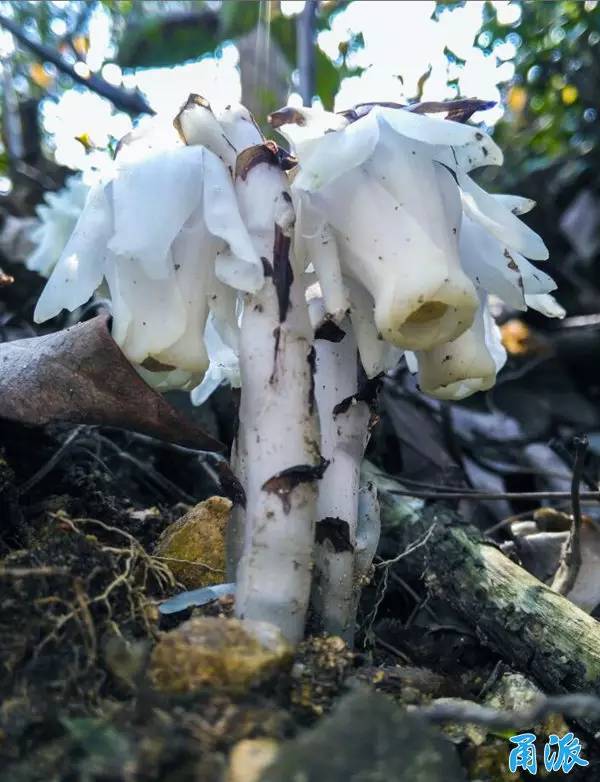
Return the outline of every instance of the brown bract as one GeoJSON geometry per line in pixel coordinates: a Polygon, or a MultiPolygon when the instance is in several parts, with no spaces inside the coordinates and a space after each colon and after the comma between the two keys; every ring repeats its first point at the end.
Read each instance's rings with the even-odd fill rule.
{"type": "Polygon", "coordinates": [[[55,421],[121,427],[198,449],[222,451],[224,446],[178,412],[162,397],[142,380],[111,337],[106,316],[99,316],[93,319],[52,334],[0,344],[0,417],[33,425],[42,425],[55,421]]]}
{"type": "Polygon", "coordinates": [[[4,287],[10,285],[14,283],[14,279],[11,275],[4,273],[0,268],[0,287],[4,287]]]}
{"type": "Polygon", "coordinates": [[[235,178],[246,179],[250,171],[259,164],[264,163],[275,166],[280,166],[277,157],[272,145],[266,144],[259,144],[244,149],[237,157],[235,171],[235,178]]]}

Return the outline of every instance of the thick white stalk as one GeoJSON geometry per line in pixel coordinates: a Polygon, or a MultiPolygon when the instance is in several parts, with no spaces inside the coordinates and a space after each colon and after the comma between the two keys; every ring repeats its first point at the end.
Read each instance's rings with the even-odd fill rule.
{"type": "MultiPolygon", "coordinates": [[[[226,578],[230,583],[236,580],[238,566],[243,552],[245,537],[246,507],[236,502],[231,512],[226,532],[226,578]]],[[[239,425],[237,431],[231,455],[231,468],[241,485],[245,494],[247,491],[247,455],[245,437],[245,431],[239,425]]]]}
{"type": "Polygon", "coordinates": [[[312,601],[317,621],[327,633],[340,635],[351,645],[354,635],[359,575],[357,571],[357,540],[360,475],[361,464],[368,439],[370,412],[368,403],[356,399],[358,388],[358,357],[356,341],[349,320],[345,319],[340,327],[346,333],[339,342],[315,339],[316,358],[315,393],[320,419],[322,456],[330,462],[318,489],[315,561],[312,601]]]}
{"type": "Polygon", "coordinates": [[[302,269],[294,268],[290,253],[290,239],[295,219],[286,179],[268,146],[257,146],[246,150],[237,158],[236,187],[241,211],[265,270],[265,284],[259,292],[246,297],[240,337],[240,363],[242,386],[239,420],[240,446],[244,448],[246,503],[244,552],[238,568],[236,602],[236,613],[239,617],[266,620],[278,625],[290,642],[298,642],[303,636],[311,583],[316,493],[315,481],[322,472],[316,417],[313,412],[312,337],[302,283],[302,269]]]}

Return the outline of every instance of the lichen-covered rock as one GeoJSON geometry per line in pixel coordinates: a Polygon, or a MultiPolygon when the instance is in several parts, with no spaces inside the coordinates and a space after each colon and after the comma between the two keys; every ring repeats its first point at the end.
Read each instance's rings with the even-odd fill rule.
{"type": "Polygon", "coordinates": [[[155,555],[165,559],[166,563],[173,574],[186,588],[191,589],[207,586],[223,580],[225,571],[225,532],[232,506],[230,499],[214,496],[199,503],[187,513],[164,530],[156,546],[155,555]]]}
{"type": "Polygon", "coordinates": [[[274,740],[269,738],[244,739],[235,745],[231,752],[225,782],[259,782],[263,772],[273,761],[277,753],[278,743],[274,740]]]}
{"type": "Polygon", "coordinates": [[[302,642],[298,648],[292,672],[293,687],[290,696],[293,704],[300,711],[319,716],[329,709],[334,698],[339,692],[353,665],[354,655],[340,636],[313,636],[302,642]]]}
{"type": "Polygon", "coordinates": [[[157,689],[174,693],[189,692],[207,687],[211,687],[234,693],[246,691],[254,685],[289,667],[292,660],[292,650],[277,627],[265,622],[214,617],[197,617],[189,620],[174,630],[164,634],[152,652],[150,663],[150,677],[157,689]]]}

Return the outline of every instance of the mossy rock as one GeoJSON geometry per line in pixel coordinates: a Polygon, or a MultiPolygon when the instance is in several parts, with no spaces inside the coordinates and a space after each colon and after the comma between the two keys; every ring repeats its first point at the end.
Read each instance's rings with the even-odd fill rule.
{"type": "Polygon", "coordinates": [[[194,617],[163,636],[152,652],[150,664],[150,677],[157,689],[172,693],[184,693],[206,688],[216,688],[225,692],[242,693],[291,666],[293,652],[277,627],[266,622],[248,620],[228,619],[221,617],[194,617]]]}
{"type": "Polygon", "coordinates": [[[225,570],[225,533],[232,506],[231,501],[222,497],[214,496],[198,504],[182,517],[165,529],[159,539],[154,552],[155,556],[163,558],[176,579],[188,589],[194,589],[207,586],[223,581],[225,570]]]}

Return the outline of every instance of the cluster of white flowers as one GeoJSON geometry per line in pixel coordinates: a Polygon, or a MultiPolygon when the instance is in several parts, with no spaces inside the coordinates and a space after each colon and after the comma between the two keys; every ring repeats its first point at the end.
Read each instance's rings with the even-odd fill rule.
{"type": "Polygon", "coordinates": [[[38,220],[32,227],[28,237],[35,247],[26,260],[27,267],[45,277],[50,275],[73,232],[85,204],[89,188],[80,175],[74,175],[66,180],[64,187],[55,192],[46,193],[44,202],[37,207],[36,212],[38,220]]]}
{"type": "MultiPolygon", "coordinates": [[[[231,369],[231,352],[237,345],[236,291],[255,291],[262,286],[263,269],[238,210],[230,169],[235,163],[236,149],[227,147],[230,159],[227,163],[212,151],[183,137],[182,123],[195,109],[220,128],[219,121],[202,101],[192,98],[178,120],[179,131],[158,119],[141,132],[134,131],[120,143],[112,175],[90,190],[83,212],[38,302],[34,317],[38,323],[55,316],[64,308],[72,311],[87,301],[100,286],[107,288],[112,306],[112,335],[130,361],[136,366],[145,379],[159,389],[194,387],[205,377],[211,359],[215,360],[209,389],[214,388],[214,377],[222,366],[224,375],[235,380],[235,369],[231,369]]],[[[231,107],[222,121],[231,117],[231,107]]]]}
{"type": "Polygon", "coordinates": [[[517,217],[535,206],[532,201],[515,196],[488,194],[471,179],[469,171],[485,165],[502,165],[502,153],[491,138],[473,126],[391,107],[377,106],[353,122],[344,116],[304,109],[284,109],[272,115],[272,122],[290,142],[300,165],[292,186],[298,217],[298,238],[318,274],[328,312],[338,321],[349,309],[357,339],[362,363],[369,376],[379,373],[398,357],[389,346],[405,351],[410,369],[418,371],[421,390],[442,399],[459,399],[492,386],[506,355],[487,305],[489,293],[500,298],[509,306],[523,311],[529,306],[551,317],[563,317],[564,311],[549,294],[556,286],[553,280],[526,259],[545,260],[549,255],[540,237],[517,217]]]}
{"type": "MultiPolygon", "coordinates": [[[[299,163],[292,173],[292,190],[297,218],[294,251],[307,270],[307,285],[318,278],[328,316],[339,324],[349,312],[366,375],[373,376],[395,364],[403,350],[424,392],[440,398],[459,399],[492,386],[506,356],[487,304],[490,293],[520,311],[530,306],[554,318],[565,313],[550,295],[556,284],[528,260],[544,261],[549,255],[540,237],[517,217],[534,206],[527,198],[486,193],[468,174],[477,167],[502,164],[502,153],[490,137],[474,126],[391,107],[375,106],[357,118],[308,109],[284,109],[272,115],[272,123],[288,140],[299,163]]],[[[64,308],[72,310],[84,303],[102,285],[107,286],[112,304],[114,338],[143,376],[157,388],[192,388],[205,378],[192,397],[199,404],[222,380],[240,384],[236,359],[241,293],[261,289],[264,270],[239,211],[232,180],[237,153],[264,140],[245,108],[235,105],[216,115],[202,99],[192,95],[172,126],[157,119],[145,133],[135,131],[121,143],[111,177],[90,190],[85,207],[36,308],[36,321],[47,320],[64,308]]],[[[39,246],[27,265],[44,273],[72,226],[88,188],[73,179],[62,196],[47,196],[49,206],[40,207],[39,246]]]]}

